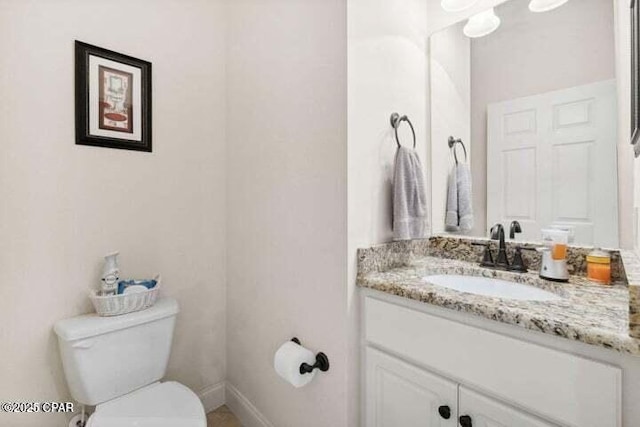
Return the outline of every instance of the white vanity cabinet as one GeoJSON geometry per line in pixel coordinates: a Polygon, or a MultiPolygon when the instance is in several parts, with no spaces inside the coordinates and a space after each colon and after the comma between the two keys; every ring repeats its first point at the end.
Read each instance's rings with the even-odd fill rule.
{"type": "Polygon", "coordinates": [[[557,425],[545,422],[522,411],[517,410],[505,404],[468,389],[456,383],[409,364],[402,360],[370,347],[366,351],[366,427],[452,427],[460,425],[464,427],[558,427],[557,425]]]}
{"type": "MultiPolygon", "coordinates": [[[[532,416],[526,412],[515,409],[503,403],[468,389],[463,386],[459,386],[459,408],[460,416],[468,417],[469,427],[559,427],[558,425],[549,423],[532,416]]],[[[459,423],[463,425],[464,420],[459,423]]]]}
{"type": "Polygon", "coordinates": [[[458,387],[456,383],[447,380],[411,365],[401,360],[369,347],[366,352],[367,372],[366,376],[367,426],[372,427],[453,427],[457,425],[457,417],[458,387]]]}
{"type": "Polygon", "coordinates": [[[560,427],[622,427],[621,392],[622,373],[621,368],[464,324],[381,298],[366,296],[363,304],[364,360],[364,426],[369,427],[560,427]],[[450,418],[443,417],[438,409],[444,406],[449,408],[450,418]]]}

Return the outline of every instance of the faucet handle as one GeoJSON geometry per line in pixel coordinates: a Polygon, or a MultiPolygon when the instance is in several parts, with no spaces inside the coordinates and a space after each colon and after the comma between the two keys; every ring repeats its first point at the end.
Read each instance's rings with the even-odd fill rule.
{"type": "Polygon", "coordinates": [[[491,251],[491,242],[472,242],[471,245],[476,246],[480,246],[485,248],[483,254],[482,259],[480,265],[484,267],[494,267],[495,265],[491,251]]]}
{"type": "Polygon", "coordinates": [[[515,252],[512,263],[509,267],[509,271],[520,272],[527,272],[527,266],[522,256],[522,247],[518,246],[515,248],[515,252]]]}
{"type": "Polygon", "coordinates": [[[518,233],[522,233],[522,228],[519,222],[515,220],[511,222],[510,227],[510,231],[509,236],[511,240],[515,239],[515,234],[518,233]]]}
{"type": "Polygon", "coordinates": [[[522,256],[522,250],[531,251],[535,251],[539,250],[535,247],[531,247],[515,246],[515,252],[512,263],[509,267],[510,271],[526,273],[527,271],[527,265],[525,261],[522,256]]]}

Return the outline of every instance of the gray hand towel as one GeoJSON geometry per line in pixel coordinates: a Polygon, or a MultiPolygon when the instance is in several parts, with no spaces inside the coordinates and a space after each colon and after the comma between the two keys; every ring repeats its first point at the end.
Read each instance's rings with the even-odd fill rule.
{"type": "Polygon", "coordinates": [[[456,232],[460,231],[465,232],[471,231],[474,225],[472,202],[472,191],[471,172],[468,164],[458,164],[451,170],[448,183],[447,204],[445,220],[445,231],[456,232]]]}
{"type": "Polygon", "coordinates": [[[472,230],[474,226],[474,222],[472,198],[472,185],[471,172],[468,164],[465,163],[457,165],[456,169],[458,201],[458,214],[460,231],[464,232],[468,232],[472,230]]]}
{"type": "Polygon", "coordinates": [[[451,170],[448,178],[447,199],[445,221],[445,230],[451,232],[458,232],[460,228],[459,226],[458,205],[458,193],[457,172],[457,168],[455,165],[451,170]]]}
{"type": "Polygon", "coordinates": [[[427,207],[423,171],[420,159],[414,149],[405,147],[400,147],[397,152],[395,162],[393,202],[393,234],[394,240],[405,240],[425,237],[427,228],[427,207]]]}

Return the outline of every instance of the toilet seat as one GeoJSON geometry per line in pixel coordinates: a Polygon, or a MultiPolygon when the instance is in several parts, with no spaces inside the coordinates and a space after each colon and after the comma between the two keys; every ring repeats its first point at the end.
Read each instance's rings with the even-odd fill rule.
{"type": "Polygon", "coordinates": [[[206,416],[202,404],[196,394],[182,384],[175,382],[166,382],[164,383],[155,383],[118,398],[97,406],[95,411],[89,419],[86,427],[206,427],[206,416]]]}

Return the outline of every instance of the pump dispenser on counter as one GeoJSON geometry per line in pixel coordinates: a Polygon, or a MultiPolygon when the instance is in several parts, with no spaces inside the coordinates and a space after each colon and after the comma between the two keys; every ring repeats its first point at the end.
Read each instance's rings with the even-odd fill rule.
{"type": "Polygon", "coordinates": [[[538,249],[542,256],[540,273],[540,277],[549,280],[561,282],[567,282],[569,278],[567,259],[567,250],[570,234],[568,230],[548,229],[541,230],[544,246],[538,249]]]}

